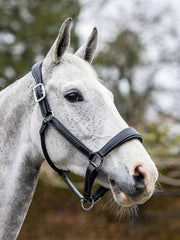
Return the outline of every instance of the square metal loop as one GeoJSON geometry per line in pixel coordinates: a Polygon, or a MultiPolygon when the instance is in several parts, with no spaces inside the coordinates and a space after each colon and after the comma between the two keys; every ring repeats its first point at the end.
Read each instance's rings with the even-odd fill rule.
{"type": "Polygon", "coordinates": [[[33,91],[35,102],[37,102],[38,103],[44,99],[46,95],[44,85],[41,83],[37,84],[33,89],[33,91]],[[39,91],[40,95],[39,97],[37,94],[37,89],[39,91]]]}
{"type": "Polygon", "coordinates": [[[95,153],[93,159],[91,160],[90,161],[92,165],[98,169],[101,168],[101,167],[103,163],[104,157],[102,157],[97,153],[95,153]]]}

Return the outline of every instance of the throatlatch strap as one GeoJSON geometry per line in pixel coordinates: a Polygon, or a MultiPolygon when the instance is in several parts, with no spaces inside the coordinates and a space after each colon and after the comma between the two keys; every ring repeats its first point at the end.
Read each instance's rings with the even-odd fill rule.
{"type": "Polygon", "coordinates": [[[51,160],[47,151],[45,139],[45,133],[48,127],[48,123],[43,121],[42,126],[40,130],[40,132],[41,144],[42,148],[45,158],[52,169],[58,173],[63,179],[68,186],[72,191],[80,200],[85,198],[81,195],[81,194],[76,188],[73,184],[68,177],[68,171],[62,170],[56,167],[54,163],[51,160]]]}

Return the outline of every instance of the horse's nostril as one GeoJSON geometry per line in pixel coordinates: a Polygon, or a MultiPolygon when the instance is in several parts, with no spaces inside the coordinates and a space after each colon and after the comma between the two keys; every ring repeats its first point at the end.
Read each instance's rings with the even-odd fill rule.
{"type": "Polygon", "coordinates": [[[146,179],[146,175],[145,171],[144,171],[142,166],[138,166],[137,168],[136,166],[133,177],[134,181],[134,185],[136,189],[136,192],[140,194],[141,193],[145,191],[146,187],[146,182],[145,184],[146,179]]]}
{"type": "Polygon", "coordinates": [[[148,176],[147,171],[143,166],[139,165],[139,166],[135,168],[134,175],[138,177],[139,179],[143,179],[146,185],[148,182],[148,176]]]}
{"type": "Polygon", "coordinates": [[[142,174],[138,175],[140,176],[133,176],[134,182],[135,182],[135,186],[137,190],[140,189],[145,189],[146,187],[144,180],[144,178],[142,174]]]}

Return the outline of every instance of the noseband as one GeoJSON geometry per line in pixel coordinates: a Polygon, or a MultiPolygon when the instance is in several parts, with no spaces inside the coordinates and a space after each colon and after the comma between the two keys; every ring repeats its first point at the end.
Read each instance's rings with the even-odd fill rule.
{"type": "Polygon", "coordinates": [[[109,189],[102,186],[99,186],[95,192],[91,193],[92,188],[94,182],[106,156],[109,153],[116,148],[120,146],[126,142],[133,139],[137,139],[142,143],[142,138],[140,134],[133,128],[129,127],[121,131],[103,146],[99,151],[95,152],[91,150],[85,145],[64,126],[54,115],[51,109],[48,101],[43,83],[42,72],[42,63],[44,62],[39,62],[32,67],[32,74],[35,80],[36,85],[33,89],[34,96],[35,100],[39,104],[41,112],[43,118],[42,125],[39,132],[40,134],[41,144],[42,148],[45,158],[50,166],[60,175],[68,186],[79,199],[80,199],[82,208],[85,210],[90,210],[94,205],[109,189]],[[73,184],[68,177],[69,171],[62,170],[56,167],[50,158],[46,147],[45,134],[49,127],[52,127],[60,134],[89,160],[89,164],[86,170],[84,187],[83,196],[73,184]],[[87,203],[91,204],[87,207],[87,203]]]}

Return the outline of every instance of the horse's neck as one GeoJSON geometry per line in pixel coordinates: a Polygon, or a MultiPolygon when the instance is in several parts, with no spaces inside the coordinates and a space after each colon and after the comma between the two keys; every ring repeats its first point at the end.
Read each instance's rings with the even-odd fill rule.
{"type": "Polygon", "coordinates": [[[33,80],[30,73],[23,78],[19,80],[14,84],[6,89],[0,92],[0,240],[11,240],[15,239],[19,231],[31,202],[37,181],[40,167],[40,162],[37,162],[33,153],[30,135],[31,114],[33,110],[33,103],[32,92],[33,80]]]}

